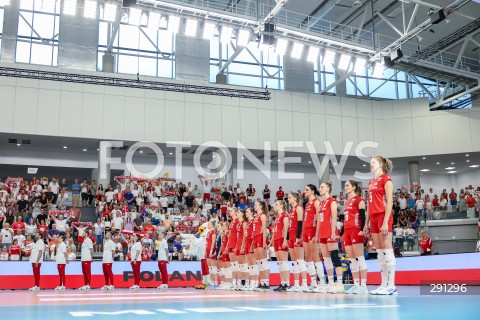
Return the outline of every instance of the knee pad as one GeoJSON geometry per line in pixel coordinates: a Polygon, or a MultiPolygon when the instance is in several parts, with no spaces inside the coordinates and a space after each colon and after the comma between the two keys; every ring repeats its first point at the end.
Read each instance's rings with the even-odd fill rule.
{"type": "Polygon", "coordinates": [[[238,272],[239,270],[238,266],[238,262],[232,262],[231,265],[232,272],[238,272]]]}
{"type": "Polygon", "coordinates": [[[359,269],[360,270],[367,270],[367,263],[366,265],[365,257],[364,256],[361,256],[357,257],[357,258],[359,269]]]}
{"type": "Polygon", "coordinates": [[[316,273],[314,263],[313,261],[308,261],[310,262],[306,262],[306,263],[308,270],[308,274],[311,275],[315,275],[316,277],[316,273]]]}
{"type": "MultiPolygon", "coordinates": [[[[250,268],[252,268],[252,275],[255,276],[259,275],[259,268],[258,264],[254,264],[256,265],[254,265],[250,268]]],[[[258,263],[258,261],[256,262],[258,263]]]]}
{"type": "Polygon", "coordinates": [[[289,269],[288,262],[286,261],[277,261],[278,265],[279,271],[283,272],[285,271],[289,271],[289,269]]]}
{"type": "Polygon", "coordinates": [[[218,271],[218,276],[224,276],[225,272],[224,274],[224,268],[220,268],[218,271]]]}
{"type": "Polygon", "coordinates": [[[307,272],[307,268],[305,260],[301,259],[303,260],[297,260],[298,268],[299,268],[299,272],[307,272]]]}
{"type": "Polygon", "coordinates": [[[269,267],[267,259],[266,258],[261,260],[260,259],[259,271],[262,271],[269,270],[269,267]]]}
{"type": "Polygon", "coordinates": [[[244,263],[240,265],[240,272],[248,273],[248,264],[246,263],[244,263]]]}
{"type": "Polygon", "coordinates": [[[326,269],[328,270],[333,269],[334,266],[331,258],[324,258],[324,264],[326,269]]]}
{"type": "Polygon", "coordinates": [[[292,273],[296,274],[299,273],[300,273],[299,268],[299,267],[296,261],[292,261],[291,263],[292,267],[292,273]]]}
{"type": "Polygon", "coordinates": [[[330,251],[331,258],[334,266],[336,268],[342,267],[342,264],[340,259],[338,250],[332,250],[334,251],[330,251]]]}
{"type": "Polygon", "coordinates": [[[359,272],[359,264],[356,258],[352,258],[348,260],[350,260],[350,269],[352,273],[356,273],[359,272]]]}
{"type": "Polygon", "coordinates": [[[232,268],[230,267],[226,268],[225,269],[225,277],[230,279],[231,277],[232,279],[232,268]]]}
{"type": "Polygon", "coordinates": [[[384,256],[385,262],[387,266],[394,266],[396,265],[396,261],[395,256],[393,250],[394,249],[384,249],[383,252],[384,252],[384,256]]]}

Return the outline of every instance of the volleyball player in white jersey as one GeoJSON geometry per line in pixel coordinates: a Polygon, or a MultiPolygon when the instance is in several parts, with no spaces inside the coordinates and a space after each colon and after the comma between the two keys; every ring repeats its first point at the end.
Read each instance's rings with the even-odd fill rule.
{"type": "Polygon", "coordinates": [[[100,289],[104,290],[114,290],[114,281],[112,269],[114,256],[115,256],[116,246],[115,242],[111,238],[111,234],[112,233],[108,232],[105,234],[105,238],[103,246],[102,267],[103,272],[105,280],[105,286],[100,289]]]}

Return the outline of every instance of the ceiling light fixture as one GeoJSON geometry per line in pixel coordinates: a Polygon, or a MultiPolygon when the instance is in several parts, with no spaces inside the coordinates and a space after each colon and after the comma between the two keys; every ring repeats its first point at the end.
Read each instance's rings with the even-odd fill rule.
{"type": "Polygon", "coordinates": [[[419,171],[423,172],[428,172],[431,170],[429,169],[423,169],[419,171]]]}
{"type": "Polygon", "coordinates": [[[97,1],[87,0],[85,0],[84,5],[84,11],[83,11],[85,19],[86,18],[96,18],[97,10],[97,1]]]}
{"type": "Polygon", "coordinates": [[[212,40],[214,37],[216,28],[216,24],[211,22],[205,22],[204,25],[203,31],[202,38],[208,40],[212,40]]]}
{"type": "Polygon", "coordinates": [[[480,167],[480,165],[471,165],[468,167],[472,168],[476,168],[480,167]]]}
{"type": "Polygon", "coordinates": [[[313,63],[317,61],[319,55],[320,49],[319,47],[314,46],[310,46],[307,57],[307,61],[311,62],[313,63]]]}
{"type": "Polygon", "coordinates": [[[302,57],[303,49],[304,51],[304,46],[303,44],[299,42],[295,42],[293,45],[293,47],[291,53],[291,57],[295,59],[299,59],[302,57]]]}
{"type": "Polygon", "coordinates": [[[245,29],[240,29],[238,32],[237,41],[237,45],[244,47],[247,47],[250,41],[250,31],[245,29]]]}
{"type": "Polygon", "coordinates": [[[197,32],[198,21],[193,19],[187,19],[186,25],[185,28],[185,35],[189,37],[195,37],[197,32]]]}
{"type": "Polygon", "coordinates": [[[445,170],[450,170],[455,169],[455,167],[446,167],[445,170]]]}
{"type": "Polygon", "coordinates": [[[450,174],[457,173],[457,171],[449,171],[446,173],[450,174]]]}

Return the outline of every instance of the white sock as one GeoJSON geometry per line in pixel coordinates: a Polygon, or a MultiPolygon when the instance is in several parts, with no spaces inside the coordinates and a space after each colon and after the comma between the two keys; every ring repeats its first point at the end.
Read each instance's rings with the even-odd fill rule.
{"type": "Polygon", "coordinates": [[[386,287],[388,283],[388,278],[387,263],[386,265],[384,250],[382,249],[377,249],[377,257],[379,261],[381,270],[381,277],[382,281],[381,286],[382,286],[386,287]]]}
{"type": "Polygon", "coordinates": [[[390,287],[394,288],[395,286],[395,275],[396,261],[393,249],[384,249],[383,251],[385,255],[385,259],[387,272],[386,271],[387,277],[387,283],[388,287],[390,287]]]}
{"type": "Polygon", "coordinates": [[[325,285],[325,276],[324,271],[323,264],[321,261],[314,263],[319,280],[320,285],[325,285]]]}
{"type": "Polygon", "coordinates": [[[328,281],[329,285],[333,285],[334,283],[334,276],[332,275],[333,276],[328,276],[328,281]]]}
{"type": "Polygon", "coordinates": [[[299,280],[295,280],[294,283],[295,286],[299,286],[300,282],[299,280]]]}
{"type": "Polygon", "coordinates": [[[355,278],[354,281],[354,286],[357,286],[357,288],[360,284],[360,279],[359,278],[355,278]]]}
{"type": "Polygon", "coordinates": [[[315,266],[313,261],[309,261],[308,263],[307,261],[307,266],[308,272],[311,278],[311,285],[313,286],[317,284],[317,275],[315,270],[315,266]]]}

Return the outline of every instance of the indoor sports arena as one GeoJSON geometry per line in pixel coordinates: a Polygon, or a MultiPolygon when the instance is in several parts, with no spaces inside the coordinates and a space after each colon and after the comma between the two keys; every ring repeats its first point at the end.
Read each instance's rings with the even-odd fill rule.
{"type": "Polygon", "coordinates": [[[477,319],[480,293],[480,0],[0,0],[0,314],[3,319],[230,319],[438,319],[477,319]]]}

